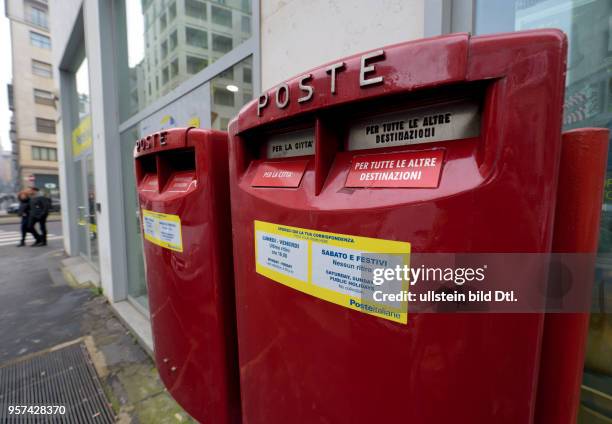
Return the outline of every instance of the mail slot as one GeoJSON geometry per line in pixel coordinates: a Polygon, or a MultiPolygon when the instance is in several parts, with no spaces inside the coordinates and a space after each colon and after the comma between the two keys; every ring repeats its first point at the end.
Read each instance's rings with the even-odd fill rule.
{"type": "Polygon", "coordinates": [[[235,313],[232,274],[232,260],[227,155],[227,133],[190,128],[186,129],[172,129],[147,136],[137,141],[134,154],[137,185],[141,216],[150,314],[153,336],[156,364],[162,380],[170,393],[186,411],[200,422],[213,423],[240,423],[240,411],[235,324],[235,313]]]}
{"type": "MultiPolygon", "coordinates": [[[[399,44],[338,60],[285,81],[245,107],[230,125],[230,176],[241,394],[245,422],[266,424],[327,422],[332,423],[531,423],[534,419],[544,312],[510,313],[413,313],[403,301],[397,309],[382,301],[364,301],[359,293],[374,290],[373,280],[363,274],[378,267],[391,268],[409,263],[419,254],[437,253],[546,254],[551,248],[561,144],[561,124],[566,58],[566,38],[559,30],[543,30],[491,36],[451,35],[399,44]]],[[[535,281],[546,281],[545,265],[532,268],[518,267],[522,275],[535,281]]]]}

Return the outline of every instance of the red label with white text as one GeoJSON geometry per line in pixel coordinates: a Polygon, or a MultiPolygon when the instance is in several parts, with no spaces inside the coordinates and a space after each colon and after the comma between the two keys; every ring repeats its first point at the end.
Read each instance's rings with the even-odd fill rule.
{"type": "Polygon", "coordinates": [[[428,151],[360,155],[354,158],[344,187],[375,187],[398,188],[436,188],[439,182],[444,152],[443,150],[426,150],[428,151]]]}
{"type": "Polygon", "coordinates": [[[288,187],[293,188],[298,187],[300,183],[308,163],[308,159],[303,160],[270,162],[264,162],[259,165],[251,184],[254,187],[288,187]]]}

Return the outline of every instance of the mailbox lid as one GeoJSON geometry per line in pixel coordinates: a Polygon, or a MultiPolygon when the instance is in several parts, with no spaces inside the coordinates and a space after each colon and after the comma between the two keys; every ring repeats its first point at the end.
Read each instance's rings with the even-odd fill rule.
{"type": "MultiPolygon", "coordinates": [[[[232,278],[230,212],[229,206],[226,133],[196,129],[173,129],[165,131],[166,145],[157,143],[136,153],[137,185],[142,219],[150,315],[154,342],[156,364],[165,386],[176,400],[195,418],[203,422],[235,423],[240,421],[240,408],[236,358],[235,313],[232,278]],[[150,181],[158,182],[156,190],[150,190],[150,181]]],[[[150,136],[149,140],[161,140],[160,134],[150,136]]]]}

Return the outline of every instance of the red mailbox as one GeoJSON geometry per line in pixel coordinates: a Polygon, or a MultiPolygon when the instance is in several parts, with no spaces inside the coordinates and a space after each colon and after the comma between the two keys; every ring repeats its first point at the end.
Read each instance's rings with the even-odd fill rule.
{"type": "Polygon", "coordinates": [[[150,311],[156,363],[163,382],[174,398],[195,418],[204,423],[235,423],[240,421],[240,412],[233,286],[232,282],[231,239],[227,157],[227,133],[189,128],[191,129],[172,129],[145,137],[137,142],[134,155],[141,215],[150,311]]]}
{"type": "Polygon", "coordinates": [[[365,269],[409,262],[412,254],[434,252],[550,253],[561,146],[561,125],[567,39],[560,31],[542,30],[491,36],[451,35],[395,45],[343,59],[309,71],[278,86],[244,108],[230,126],[230,176],[241,391],[243,417],[249,424],[398,422],[405,423],[532,423],[534,416],[544,313],[409,313],[405,308],[363,301],[359,296],[372,282],[359,276],[365,269]]]}

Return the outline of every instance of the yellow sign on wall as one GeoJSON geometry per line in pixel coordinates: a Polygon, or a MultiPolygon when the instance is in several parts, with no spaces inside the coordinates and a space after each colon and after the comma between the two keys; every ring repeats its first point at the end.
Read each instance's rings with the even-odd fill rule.
{"type": "Polygon", "coordinates": [[[88,115],[82,119],[79,124],[72,132],[72,149],[73,157],[76,158],[87,152],[91,150],[92,146],[92,140],[91,117],[92,116],[88,115]]]}

